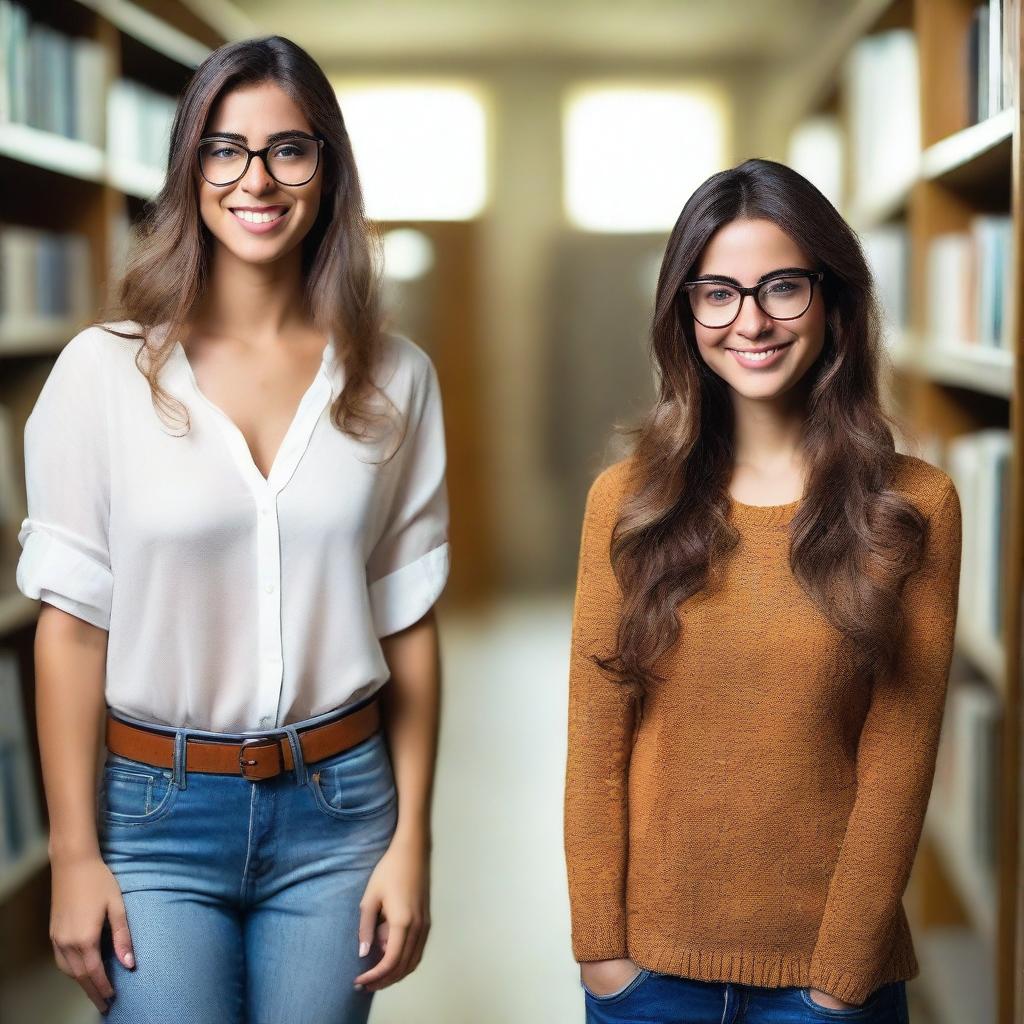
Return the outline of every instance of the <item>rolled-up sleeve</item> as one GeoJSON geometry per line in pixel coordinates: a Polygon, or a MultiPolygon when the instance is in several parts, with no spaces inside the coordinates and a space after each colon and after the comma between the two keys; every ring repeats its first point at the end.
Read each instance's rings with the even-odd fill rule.
{"type": "Polygon", "coordinates": [[[400,449],[382,470],[392,476],[387,492],[390,500],[383,531],[367,559],[367,582],[376,636],[387,636],[413,624],[429,611],[444,589],[448,577],[450,561],[448,537],[449,511],[445,474],[446,452],[440,391],[434,366],[424,352],[405,342],[416,354],[415,376],[405,433],[400,449]]]}
{"type": "Polygon", "coordinates": [[[103,381],[89,328],[73,338],[60,353],[26,423],[24,438],[27,510],[17,538],[22,549],[16,569],[16,586],[26,596],[43,600],[102,629],[109,629],[113,584],[109,548],[109,450],[103,399],[103,381]]]}

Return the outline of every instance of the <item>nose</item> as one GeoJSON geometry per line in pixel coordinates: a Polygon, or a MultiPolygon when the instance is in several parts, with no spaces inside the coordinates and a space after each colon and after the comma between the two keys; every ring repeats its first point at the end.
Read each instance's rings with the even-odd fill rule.
{"type": "Polygon", "coordinates": [[[274,180],[270,175],[261,157],[255,155],[250,162],[249,166],[240,184],[244,190],[252,194],[260,194],[275,186],[274,180]]]}
{"type": "Polygon", "coordinates": [[[771,317],[764,313],[751,295],[743,295],[741,299],[740,308],[733,326],[736,333],[746,338],[754,339],[764,334],[766,330],[770,330],[774,323],[771,317]]]}

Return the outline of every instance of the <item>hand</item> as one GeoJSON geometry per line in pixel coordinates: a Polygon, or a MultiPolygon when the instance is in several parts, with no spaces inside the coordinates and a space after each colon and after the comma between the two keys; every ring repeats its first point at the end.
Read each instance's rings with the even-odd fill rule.
{"type": "Polygon", "coordinates": [[[584,962],[580,964],[581,979],[588,990],[598,996],[609,995],[620,990],[631,982],[640,973],[640,968],[630,958],[618,958],[599,961],[584,962]]]}
{"type": "Polygon", "coordinates": [[[383,955],[377,964],[355,978],[355,987],[375,991],[394,983],[413,971],[420,961],[430,928],[429,907],[429,851],[421,844],[393,843],[373,870],[360,904],[359,940],[361,957],[366,956],[375,940],[383,955]]]}
{"type": "Polygon", "coordinates": [[[857,1008],[862,1004],[856,1004],[844,1002],[829,994],[814,988],[809,988],[808,993],[812,1001],[827,1008],[836,1009],[853,1009],[857,1008]]]}
{"type": "Polygon", "coordinates": [[[57,967],[68,976],[74,978],[100,1012],[105,1013],[114,992],[104,969],[99,946],[105,920],[110,920],[114,949],[119,961],[130,970],[135,966],[131,940],[121,890],[114,875],[97,854],[88,857],[52,860],[52,885],[50,935],[57,967]]]}

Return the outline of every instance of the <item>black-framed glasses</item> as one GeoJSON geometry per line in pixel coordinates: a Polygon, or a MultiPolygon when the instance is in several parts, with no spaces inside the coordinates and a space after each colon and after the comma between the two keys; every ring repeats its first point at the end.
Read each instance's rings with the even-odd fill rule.
{"type": "Polygon", "coordinates": [[[215,136],[201,139],[198,145],[197,156],[201,173],[206,181],[215,186],[233,185],[246,174],[253,158],[260,157],[267,171],[279,184],[290,186],[303,185],[310,181],[317,171],[321,149],[325,143],[323,138],[295,132],[258,150],[252,150],[237,141],[215,136]]]}
{"type": "Polygon", "coordinates": [[[754,286],[744,288],[732,281],[711,277],[683,283],[680,293],[686,295],[693,318],[704,327],[718,329],[730,326],[738,316],[744,297],[750,295],[764,314],[776,320],[784,321],[797,319],[805,313],[811,304],[815,282],[821,282],[825,273],[821,271],[792,271],[778,274],[754,286]]]}

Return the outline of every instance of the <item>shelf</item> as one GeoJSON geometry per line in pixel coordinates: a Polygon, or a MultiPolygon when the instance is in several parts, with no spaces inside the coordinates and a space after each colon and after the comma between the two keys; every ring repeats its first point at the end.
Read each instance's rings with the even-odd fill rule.
{"type": "Polygon", "coordinates": [[[925,825],[928,835],[933,841],[948,875],[959,895],[969,918],[978,935],[990,950],[996,949],[997,897],[996,877],[983,875],[967,858],[962,846],[962,840],[954,834],[951,824],[937,809],[935,803],[930,803],[926,812],[925,825]]]}
{"type": "Polygon", "coordinates": [[[0,154],[33,166],[43,168],[83,180],[101,183],[105,179],[106,159],[103,150],[89,144],[18,123],[1,123],[0,128],[0,154]]]}
{"type": "Polygon", "coordinates": [[[31,624],[38,618],[39,602],[24,595],[17,591],[0,595],[0,637],[5,636],[15,630],[31,624]]]}
{"type": "Polygon", "coordinates": [[[26,881],[48,863],[48,837],[44,834],[33,842],[18,861],[12,864],[0,864],[0,904],[26,881]]]}
{"type": "Polygon", "coordinates": [[[1005,647],[996,637],[988,635],[971,623],[968,617],[960,615],[956,627],[956,645],[962,655],[993,684],[1001,699],[1005,697],[1005,647]]]}
{"type": "Polygon", "coordinates": [[[164,170],[126,161],[112,161],[110,165],[109,181],[116,188],[128,195],[147,200],[154,199],[163,186],[165,175],[164,170]]]}
{"type": "Polygon", "coordinates": [[[948,181],[952,183],[983,180],[995,169],[1005,170],[1011,163],[1012,138],[1017,112],[1011,108],[956,133],[927,148],[921,157],[921,176],[929,180],[948,181]]]}
{"type": "Polygon", "coordinates": [[[153,50],[188,68],[195,68],[211,51],[208,47],[145,10],[125,0],[78,0],[82,5],[94,10],[124,33],[153,50]]]}
{"type": "Polygon", "coordinates": [[[9,318],[0,318],[0,357],[6,356],[51,354],[55,355],[61,350],[68,340],[80,331],[86,323],[82,318],[64,319],[42,317],[24,320],[13,320],[9,318]]]}
{"type": "Polygon", "coordinates": [[[877,196],[861,197],[852,202],[846,219],[860,233],[894,220],[906,214],[913,185],[913,180],[898,186],[894,186],[887,192],[877,196]]]}
{"type": "Polygon", "coordinates": [[[988,346],[946,343],[918,343],[905,338],[890,345],[888,351],[892,364],[900,370],[918,373],[938,383],[982,392],[1002,398],[1011,398],[1014,390],[1014,362],[1012,352],[988,346]]]}
{"type": "Polygon", "coordinates": [[[914,942],[921,968],[920,981],[928,1006],[937,1024],[996,1024],[994,967],[991,953],[970,929],[951,926],[940,926],[915,931],[914,942]]]}

